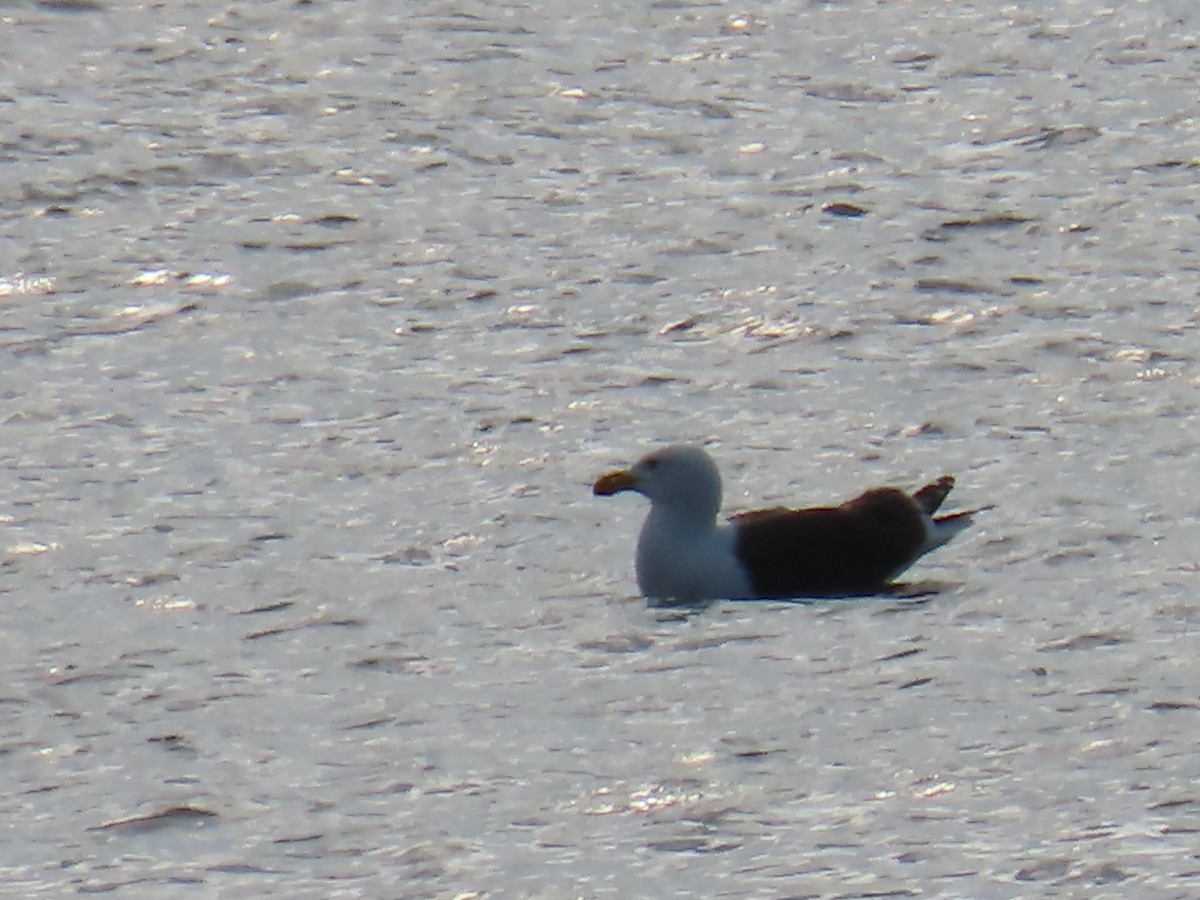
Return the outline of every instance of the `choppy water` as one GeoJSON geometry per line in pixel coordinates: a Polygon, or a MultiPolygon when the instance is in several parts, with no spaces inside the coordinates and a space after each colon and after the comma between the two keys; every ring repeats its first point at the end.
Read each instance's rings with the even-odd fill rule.
{"type": "Polygon", "coordinates": [[[1200,887],[1200,633],[1198,207],[1197,8],[1193,3],[1000,5],[924,3],[608,4],[139,4],[7,3],[0,25],[0,355],[3,367],[0,521],[0,748],[6,780],[0,886],[5,895],[380,897],[1193,896],[1200,887]],[[977,527],[912,572],[944,585],[934,597],[802,605],[725,603],[686,618],[650,611],[633,595],[632,546],[644,507],[590,497],[591,477],[663,440],[709,440],[726,471],[730,507],[831,501],[867,486],[958,473],[958,505],[999,504],[977,527]]]}

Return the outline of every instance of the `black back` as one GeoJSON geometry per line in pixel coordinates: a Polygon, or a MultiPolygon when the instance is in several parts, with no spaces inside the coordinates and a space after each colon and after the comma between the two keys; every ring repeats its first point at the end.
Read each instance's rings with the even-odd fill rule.
{"type": "Polygon", "coordinates": [[[781,508],[749,512],[732,518],[738,529],[737,552],[751,578],[757,597],[778,598],[852,596],[876,592],[917,557],[926,540],[925,524],[920,506],[903,491],[887,488],[873,489],[838,507],[793,510],[781,508]]]}

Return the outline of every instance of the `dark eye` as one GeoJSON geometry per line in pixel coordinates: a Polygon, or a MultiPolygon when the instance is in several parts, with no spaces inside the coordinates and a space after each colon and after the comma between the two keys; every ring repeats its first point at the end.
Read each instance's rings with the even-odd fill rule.
{"type": "Polygon", "coordinates": [[[645,468],[652,470],[656,468],[658,464],[658,459],[654,458],[650,458],[645,461],[645,468]]]}

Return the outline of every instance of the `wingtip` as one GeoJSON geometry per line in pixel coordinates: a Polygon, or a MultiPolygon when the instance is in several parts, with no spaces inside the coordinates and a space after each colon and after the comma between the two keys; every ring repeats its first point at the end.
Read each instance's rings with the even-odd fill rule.
{"type": "Polygon", "coordinates": [[[913,498],[926,515],[932,515],[941,505],[956,483],[953,475],[944,474],[933,482],[924,486],[913,494],[913,498]]]}

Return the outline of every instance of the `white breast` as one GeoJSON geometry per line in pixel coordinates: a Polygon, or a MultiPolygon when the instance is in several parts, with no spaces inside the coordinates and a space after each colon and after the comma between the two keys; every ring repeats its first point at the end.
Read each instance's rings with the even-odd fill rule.
{"type": "Polygon", "coordinates": [[[698,526],[693,522],[686,522],[655,506],[648,516],[639,537],[636,561],[638,587],[647,598],[683,601],[747,598],[753,596],[752,587],[734,552],[735,540],[734,530],[728,526],[698,526]]]}

